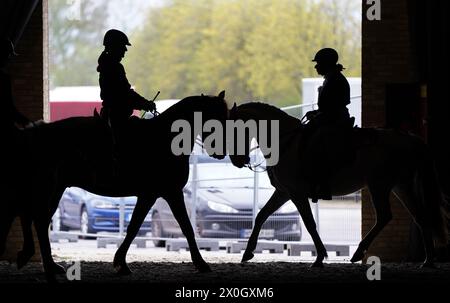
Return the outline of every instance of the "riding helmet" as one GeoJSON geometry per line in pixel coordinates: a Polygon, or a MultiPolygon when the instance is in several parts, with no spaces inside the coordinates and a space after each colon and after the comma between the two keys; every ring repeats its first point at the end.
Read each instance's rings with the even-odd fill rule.
{"type": "Polygon", "coordinates": [[[323,48],[317,52],[313,60],[311,61],[325,64],[336,64],[338,61],[338,54],[336,50],[332,48],[323,48]]]}
{"type": "Polygon", "coordinates": [[[124,46],[126,45],[131,46],[131,45],[128,38],[126,34],[119,30],[115,29],[110,29],[105,33],[104,37],[103,44],[105,47],[124,46]]]}

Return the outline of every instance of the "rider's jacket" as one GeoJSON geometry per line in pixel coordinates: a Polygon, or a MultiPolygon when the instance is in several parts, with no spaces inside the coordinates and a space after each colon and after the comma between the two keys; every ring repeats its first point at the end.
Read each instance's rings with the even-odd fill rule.
{"type": "Polygon", "coordinates": [[[108,110],[108,114],[117,119],[125,120],[131,116],[134,109],[142,109],[146,108],[147,100],[132,89],[130,84],[127,80],[125,70],[122,64],[116,60],[112,59],[108,53],[104,51],[99,57],[97,70],[99,73],[99,81],[101,92],[100,96],[103,101],[102,104],[104,109],[108,110]]]}
{"type": "Polygon", "coordinates": [[[346,106],[350,103],[350,87],[348,82],[344,75],[340,71],[336,71],[326,75],[323,85],[319,90],[318,101],[318,108],[321,114],[328,120],[332,121],[336,121],[344,118],[348,118],[348,110],[346,106]]]}

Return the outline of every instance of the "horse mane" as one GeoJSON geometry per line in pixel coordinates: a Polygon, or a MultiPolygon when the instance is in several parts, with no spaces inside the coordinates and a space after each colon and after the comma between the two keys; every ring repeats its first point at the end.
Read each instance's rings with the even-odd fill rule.
{"type": "Polygon", "coordinates": [[[219,98],[215,98],[214,96],[201,95],[203,96],[192,96],[186,97],[182,99],[178,102],[171,106],[159,115],[149,120],[153,120],[157,121],[160,120],[169,121],[173,121],[180,118],[180,112],[184,113],[185,112],[191,112],[193,107],[201,109],[205,108],[206,109],[210,108],[212,110],[216,110],[216,107],[212,108],[213,102],[219,106],[222,105],[226,107],[226,101],[219,98]]]}
{"type": "Polygon", "coordinates": [[[299,119],[290,115],[279,108],[273,105],[266,103],[256,101],[252,101],[250,102],[244,103],[240,105],[239,104],[240,109],[252,109],[257,108],[265,111],[271,115],[272,115],[272,117],[268,117],[268,119],[273,120],[296,120],[296,122],[300,123],[299,119]]]}
{"type": "Polygon", "coordinates": [[[280,124],[280,129],[290,130],[291,129],[297,129],[301,124],[299,119],[290,115],[277,107],[270,104],[259,102],[247,102],[249,103],[244,103],[238,106],[239,111],[244,111],[248,112],[250,119],[254,119],[262,114],[264,118],[260,118],[260,120],[278,120],[280,124]],[[256,111],[253,115],[252,111],[256,111]]]}

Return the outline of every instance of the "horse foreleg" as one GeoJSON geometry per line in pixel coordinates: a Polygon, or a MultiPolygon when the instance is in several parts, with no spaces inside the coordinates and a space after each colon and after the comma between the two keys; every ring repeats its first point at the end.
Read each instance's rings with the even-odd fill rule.
{"type": "Polygon", "coordinates": [[[277,189],[276,189],[271,197],[260,211],[256,217],[254,226],[251,234],[248,241],[247,246],[242,258],[241,262],[245,262],[251,260],[254,256],[253,252],[256,248],[259,234],[262,227],[268,218],[272,214],[285,203],[289,200],[289,197],[284,193],[277,189]]]}
{"type": "Polygon", "coordinates": [[[195,237],[194,231],[189,218],[185,205],[184,201],[184,197],[182,191],[178,191],[169,197],[167,197],[167,201],[171,210],[181,229],[183,233],[187,240],[189,246],[191,257],[195,267],[201,272],[210,272],[211,270],[208,264],[205,262],[200,253],[196,242],[195,237]]]}
{"type": "Polygon", "coordinates": [[[376,221],[374,225],[368,233],[359,244],[357,249],[352,257],[350,261],[353,262],[357,262],[362,260],[367,250],[372,242],[382,229],[389,223],[392,218],[392,213],[390,208],[389,199],[389,194],[390,190],[378,190],[374,189],[369,186],[369,188],[372,198],[372,202],[375,209],[376,215],[376,221]]]}
{"type": "Polygon", "coordinates": [[[311,209],[308,199],[296,200],[295,198],[293,201],[297,208],[308,231],[312,238],[317,252],[317,256],[315,261],[312,265],[312,267],[323,267],[323,262],[324,258],[328,257],[326,249],[317,231],[315,221],[311,209]]]}
{"type": "Polygon", "coordinates": [[[113,264],[118,274],[123,275],[131,274],[131,271],[126,263],[126,255],[130,246],[132,242],[135,238],[138,233],[140,228],[146,217],[149,211],[156,201],[156,197],[148,198],[144,198],[139,196],[135,207],[132,216],[131,220],[127,229],[127,233],[125,238],[116,252],[114,258],[113,264]]]}
{"type": "Polygon", "coordinates": [[[18,252],[17,257],[17,265],[18,269],[20,269],[27,264],[30,259],[34,255],[35,251],[34,241],[32,229],[32,220],[28,215],[23,215],[19,218],[21,219],[21,223],[24,242],[22,250],[18,252]]]}
{"type": "Polygon", "coordinates": [[[65,273],[65,271],[63,267],[55,263],[52,257],[48,231],[49,224],[48,223],[48,218],[45,216],[40,216],[39,218],[35,218],[34,222],[39,242],[42,260],[46,278],[48,282],[56,282],[56,274],[65,273]]]}

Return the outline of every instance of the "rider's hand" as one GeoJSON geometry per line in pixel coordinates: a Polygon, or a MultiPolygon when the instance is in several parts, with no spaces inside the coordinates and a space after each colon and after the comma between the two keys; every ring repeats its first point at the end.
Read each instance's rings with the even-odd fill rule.
{"type": "Polygon", "coordinates": [[[146,102],[143,109],[144,111],[148,111],[153,112],[156,108],[155,103],[153,101],[149,101],[147,102],[146,102]]]}

